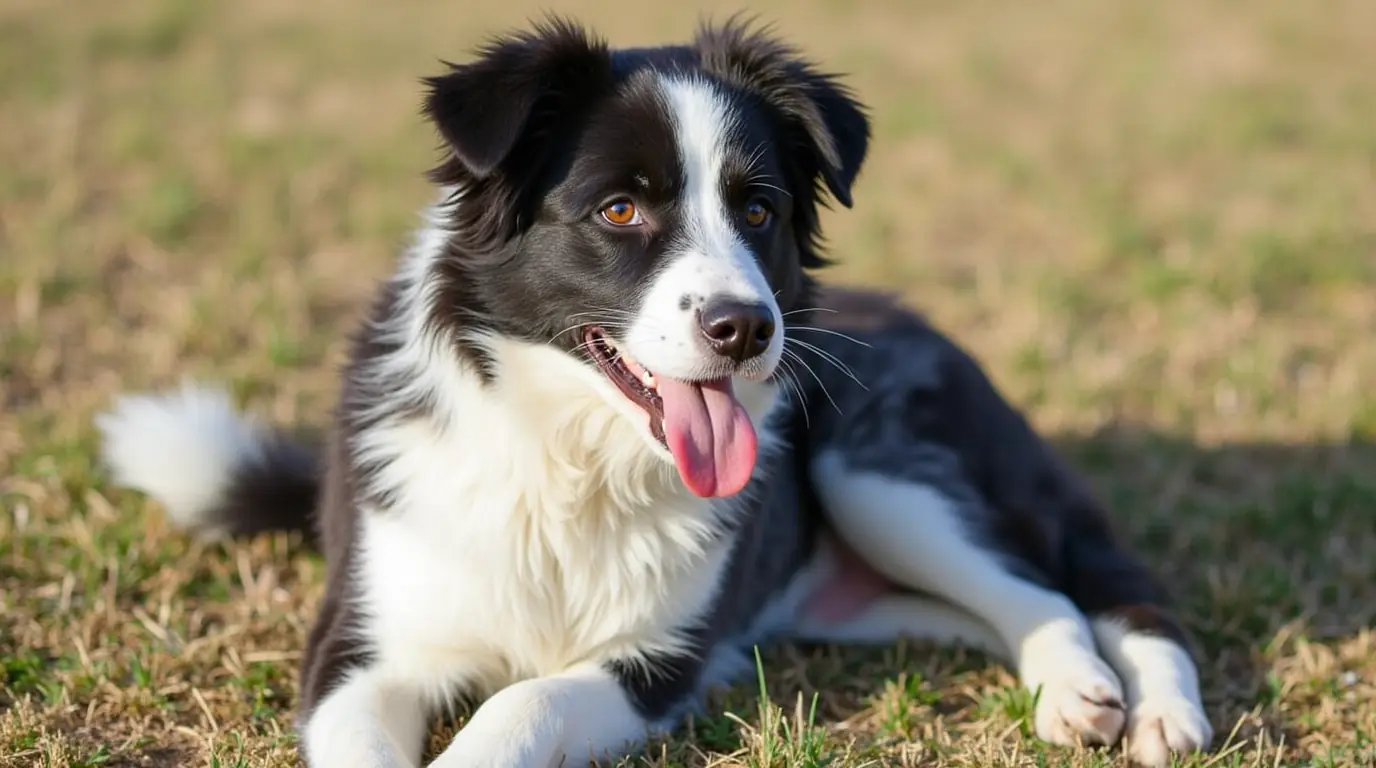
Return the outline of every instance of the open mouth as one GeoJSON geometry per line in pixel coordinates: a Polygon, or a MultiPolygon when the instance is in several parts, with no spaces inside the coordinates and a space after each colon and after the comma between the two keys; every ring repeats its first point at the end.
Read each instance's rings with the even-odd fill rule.
{"type": "Polygon", "coordinates": [[[751,479],[757,458],[757,436],[751,417],[735,394],[732,377],[728,375],[712,379],[687,380],[656,373],[634,359],[612,341],[599,326],[587,326],[582,330],[583,343],[600,370],[624,396],[647,414],[651,435],[671,453],[685,487],[701,497],[729,496],[740,492],[751,479]]]}
{"type": "Polygon", "coordinates": [[[664,419],[664,403],[657,390],[657,383],[653,373],[616,347],[597,326],[587,326],[583,332],[583,340],[603,374],[632,402],[646,412],[649,417],[651,434],[667,448],[664,419]]]}

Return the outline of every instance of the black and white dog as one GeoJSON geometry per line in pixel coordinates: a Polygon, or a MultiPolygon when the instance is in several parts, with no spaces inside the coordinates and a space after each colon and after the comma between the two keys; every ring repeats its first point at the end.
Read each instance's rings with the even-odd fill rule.
{"type": "Polygon", "coordinates": [[[434,766],[555,766],[631,753],[649,733],[671,729],[708,687],[748,670],[751,645],[771,638],[882,643],[904,636],[970,644],[1006,658],[1036,692],[1035,731],[1056,744],[1119,742],[1142,764],[1161,765],[1212,740],[1187,642],[1150,574],[1116,543],[1101,509],[964,352],[917,317],[877,294],[819,291],[811,272],[822,265],[818,211],[827,195],[847,206],[870,139],[868,117],[846,89],[768,34],[734,23],[704,28],[690,45],[614,51],[572,23],[552,21],[490,43],[472,60],[429,80],[425,111],[445,141],[445,158],[432,175],[442,194],[355,339],[331,436],[321,456],[251,424],[215,389],[126,397],[100,418],[105,458],[117,481],[151,494],[184,526],[233,536],[283,528],[314,531],[328,559],[328,589],[302,667],[299,726],[310,766],[417,766],[431,715],[464,700],[482,702],[434,766]]]}

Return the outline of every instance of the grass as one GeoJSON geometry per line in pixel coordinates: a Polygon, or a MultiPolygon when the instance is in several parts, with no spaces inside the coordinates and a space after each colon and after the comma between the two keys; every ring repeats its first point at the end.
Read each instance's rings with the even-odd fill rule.
{"type": "MultiPolygon", "coordinates": [[[[1221,751],[1193,766],[1357,766],[1376,762],[1376,131],[1376,5],[1342,0],[1164,0],[1152,4],[1059,0],[1036,4],[763,0],[751,6],[830,67],[844,70],[873,109],[877,137],[852,210],[827,216],[838,280],[896,287],[970,347],[1111,506],[1123,532],[1166,578],[1204,655],[1204,690],[1221,751]]],[[[0,0],[0,608],[0,766],[295,765],[291,717],[299,652],[323,586],[321,560],[285,536],[207,546],[171,530],[149,501],[111,487],[95,462],[91,417],[118,390],[168,386],[187,375],[225,380],[252,410],[283,424],[319,424],[330,406],[345,329],[429,196],[420,173],[434,158],[435,138],[417,118],[418,80],[489,33],[537,14],[536,3],[236,3],[0,0]]],[[[963,651],[900,643],[876,650],[782,647],[764,651],[762,682],[717,694],[704,716],[630,766],[1122,766],[1117,752],[1051,749],[1027,737],[1031,700],[1004,669],[963,651]]],[[[579,0],[561,4],[623,43],[683,37],[702,9],[664,3],[662,10],[579,0]]]]}

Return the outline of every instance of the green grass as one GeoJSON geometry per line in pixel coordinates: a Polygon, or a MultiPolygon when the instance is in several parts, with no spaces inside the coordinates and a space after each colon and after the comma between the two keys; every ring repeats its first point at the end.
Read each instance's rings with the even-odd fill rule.
{"type": "MultiPolygon", "coordinates": [[[[1203,685],[1219,751],[1188,766],[1356,766],[1376,763],[1376,184],[1376,3],[1174,0],[1142,5],[1063,0],[1034,4],[764,0],[751,8],[852,83],[872,108],[876,137],[851,210],[826,215],[837,280],[896,288],[970,348],[1110,506],[1124,535],[1162,575],[1203,652],[1203,685]]],[[[345,332],[415,222],[437,141],[417,115],[421,78],[491,33],[539,14],[538,3],[473,4],[422,0],[392,7],[330,0],[315,4],[0,0],[0,637],[0,766],[291,766],[296,760],[291,720],[300,650],[324,585],[321,559],[287,536],[208,545],[173,531],[145,498],[113,488],[95,462],[91,416],[119,390],[169,386],[188,376],[224,380],[254,412],[283,425],[320,425],[332,403],[345,332]]],[[[715,694],[704,715],[627,766],[1120,766],[1119,752],[1048,748],[1029,736],[1032,699],[1001,666],[960,650],[901,643],[881,649],[765,648],[761,679],[715,694]]],[[[628,45],[683,38],[703,9],[724,15],[738,5],[637,7],[576,0],[560,5],[628,45]]],[[[439,723],[431,739],[436,753],[460,723],[439,723]]]]}

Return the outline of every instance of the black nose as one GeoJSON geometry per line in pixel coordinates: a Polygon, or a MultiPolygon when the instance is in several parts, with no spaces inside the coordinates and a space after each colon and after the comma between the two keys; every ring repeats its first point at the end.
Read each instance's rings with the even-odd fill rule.
{"type": "Polygon", "coordinates": [[[768,306],[762,303],[749,303],[732,299],[709,300],[703,308],[699,318],[701,329],[708,342],[717,353],[740,362],[756,357],[766,350],[774,332],[773,316],[768,306]]]}

